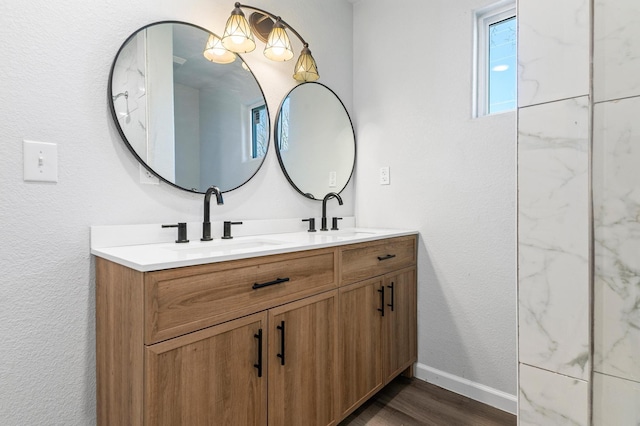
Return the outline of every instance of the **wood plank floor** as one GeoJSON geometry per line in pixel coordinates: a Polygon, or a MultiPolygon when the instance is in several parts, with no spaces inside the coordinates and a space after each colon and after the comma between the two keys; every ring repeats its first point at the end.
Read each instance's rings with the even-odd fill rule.
{"type": "Polygon", "coordinates": [[[516,425],[516,416],[430,384],[418,379],[410,379],[403,377],[398,377],[371,399],[339,424],[339,426],[399,426],[422,425],[445,426],[491,426],[516,425]]]}

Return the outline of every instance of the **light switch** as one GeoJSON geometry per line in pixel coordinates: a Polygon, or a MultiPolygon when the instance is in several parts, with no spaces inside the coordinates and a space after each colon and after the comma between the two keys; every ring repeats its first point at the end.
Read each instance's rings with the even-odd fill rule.
{"type": "Polygon", "coordinates": [[[50,182],[58,182],[58,176],[57,144],[51,143],[23,140],[24,173],[23,177],[25,181],[50,182]]]}

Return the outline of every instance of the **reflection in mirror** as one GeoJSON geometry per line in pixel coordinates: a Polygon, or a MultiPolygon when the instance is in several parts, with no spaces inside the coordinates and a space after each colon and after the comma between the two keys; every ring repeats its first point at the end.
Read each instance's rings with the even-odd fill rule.
{"type": "Polygon", "coordinates": [[[340,192],[345,188],[351,177],[355,162],[355,137],[350,117],[341,101],[333,91],[320,83],[312,82],[298,85],[286,96],[280,106],[276,122],[276,150],[281,167],[288,180],[297,191],[309,198],[321,200],[328,192],[340,192]]]}
{"type": "Polygon", "coordinates": [[[128,38],[120,49],[113,63],[109,83],[109,100],[111,111],[120,133],[128,147],[147,168],[166,182],[186,190],[204,193],[209,186],[216,185],[224,192],[237,188],[249,180],[261,166],[267,151],[269,139],[269,117],[263,93],[253,74],[239,56],[230,64],[221,64],[208,61],[203,54],[210,33],[200,27],[180,22],[160,22],[143,27],[128,38]]]}

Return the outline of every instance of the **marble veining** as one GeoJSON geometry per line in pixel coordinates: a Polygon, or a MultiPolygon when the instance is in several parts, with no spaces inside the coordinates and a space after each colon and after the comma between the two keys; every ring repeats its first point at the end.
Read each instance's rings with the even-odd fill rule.
{"type": "Polygon", "coordinates": [[[518,419],[520,426],[531,425],[567,425],[584,426],[588,425],[588,395],[589,387],[587,382],[540,369],[524,364],[520,364],[519,414],[518,419]]]}
{"type": "Polygon", "coordinates": [[[640,95],[640,2],[636,0],[596,0],[594,6],[594,98],[596,102],[640,95]]]}
{"type": "Polygon", "coordinates": [[[146,97],[145,40],[144,33],[140,33],[122,48],[114,68],[112,82],[112,91],[114,107],[120,126],[125,133],[128,141],[138,153],[144,153],[146,149],[146,97]]]}
{"type": "Polygon", "coordinates": [[[588,172],[588,128],[589,114],[587,97],[573,99],[519,109],[518,168],[519,211],[518,236],[519,260],[519,352],[521,362],[580,379],[588,379],[590,367],[589,344],[589,279],[588,172]]]}
{"type": "Polygon", "coordinates": [[[594,388],[593,411],[593,426],[599,426],[622,425],[640,426],[640,383],[622,379],[606,375],[595,373],[593,383],[594,388]]]}
{"type": "Polygon", "coordinates": [[[520,0],[518,4],[518,106],[522,107],[552,101],[585,95],[589,93],[590,50],[589,45],[590,24],[589,1],[585,0],[520,0]]]}
{"type": "Polygon", "coordinates": [[[637,118],[640,111],[640,97],[597,104],[594,113],[594,163],[593,168],[595,264],[594,297],[594,367],[597,371],[640,382],[640,165],[640,123],[637,118]]]}

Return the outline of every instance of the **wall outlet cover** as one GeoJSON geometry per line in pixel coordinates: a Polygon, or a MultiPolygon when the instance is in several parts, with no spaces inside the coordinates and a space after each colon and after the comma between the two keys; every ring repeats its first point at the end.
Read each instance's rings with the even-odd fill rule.
{"type": "Polygon", "coordinates": [[[329,187],[334,188],[337,186],[337,175],[336,171],[330,171],[329,176],[329,187]]]}
{"type": "Polygon", "coordinates": [[[380,168],[380,172],[379,177],[380,185],[390,185],[390,170],[389,166],[385,166],[380,168]]]}
{"type": "Polygon", "coordinates": [[[159,178],[150,172],[141,164],[139,164],[139,168],[140,182],[141,184],[145,184],[158,185],[159,183],[159,178]]]}

